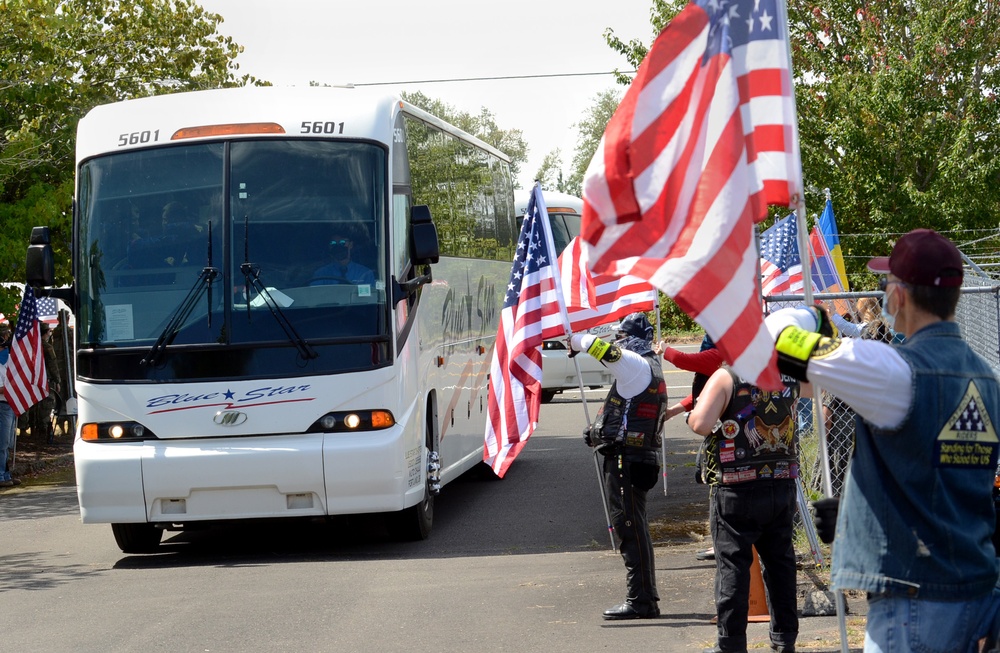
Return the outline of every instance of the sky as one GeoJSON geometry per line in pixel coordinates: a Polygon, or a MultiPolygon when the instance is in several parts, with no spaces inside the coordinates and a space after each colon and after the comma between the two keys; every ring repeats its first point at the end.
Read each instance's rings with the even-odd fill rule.
{"type": "Polygon", "coordinates": [[[225,18],[217,30],[245,47],[237,59],[240,74],[249,74],[279,86],[307,86],[311,81],[332,85],[394,82],[380,88],[393,93],[419,91],[467,113],[478,114],[483,106],[492,112],[500,129],[521,129],[530,152],[517,180],[519,187],[528,188],[546,153],[561,148],[564,172],[568,175],[576,141],[576,126],[601,91],[618,87],[611,75],[431,83],[401,83],[427,80],[599,73],[630,69],[627,60],[607,46],[602,34],[610,27],[623,42],[639,39],[648,46],[654,34],[649,19],[652,0],[509,0],[491,3],[443,0],[199,0],[202,7],[225,18]]]}

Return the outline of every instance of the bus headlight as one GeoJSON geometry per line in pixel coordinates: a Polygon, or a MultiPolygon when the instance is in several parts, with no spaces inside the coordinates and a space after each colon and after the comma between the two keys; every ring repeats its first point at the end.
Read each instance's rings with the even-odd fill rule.
{"type": "Polygon", "coordinates": [[[332,412],[324,415],[311,425],[307,432],[350,432],[380,430],[389,428],[395,425],[394,417],[390,411],[379,409],[372,410],[332,412]]]}
{"type": "Polygon", "coordinates": [[[157,439],[154,434],[141,424],[134,422],[110,422],[108,423],[86,423],[81,426],[81,438],[86,441],[133,441],[151,439],[157,439]]]}

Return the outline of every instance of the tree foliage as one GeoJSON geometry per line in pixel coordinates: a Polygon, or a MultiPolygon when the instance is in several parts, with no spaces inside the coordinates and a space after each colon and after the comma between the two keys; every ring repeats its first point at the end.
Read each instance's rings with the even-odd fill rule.
{"type": "Polygon", "coordinates": [[[925,226],[945,232],[963,228],[996,227],[1000,198],[1000,109],[996,100],[1000,79],[1000,21],[995,0],[939,3],[931,0],[883,0],[867,3],[823,3],[798,1],[789,9],[805,184],[813,186],[812,205],[820,205],[819,189],[830,187],[841,233],[881,233],[881,237],[851,240],[842,244],[859,264],[870,255],[886,252],[894,234],[925,226]]]}
{"type": "Polygon", "coordinates": [[[571,166],[571,172],[566,184],[566,192],[578,196],[582,196],[583,181],[588,166],[600,142],[607,124],[619,105],[622,93],[616,89],[608,89],[597,94],[594,98],[593,103],[585,112],[581,121],[575,125],[578,133],[577,142],[571,166]]]}
{"type": "MultiPolygon", "coordinates": [[[[962,0],[944,3],[933,0],[791,0],[788,7],[799,132],[807,207],[822,208],[824,187],[831,189],[840,234],[870,234],[863,238],[842,239],[849,270],[858,274],[868,256],[886,252],[895,236],[920,226],[945,232],[974,228],[996,228],[1000,204],[1000,113],[997,98],[1000,81],[1000,4],[995,0],[962,0]]],[[[639,42],[623,43],[609,31],[605,34],[610,46],[637,66],[648,49],[639,42]]],[[[682,2],[654,0],[650,19],[657,31],[682,8],[682,2]]]]}
{"type": "Polygon", "coordinates": [[[510,158],[512,175],[516,178],[520,171],[520,167],[527,161],[528,146],[520,129],[500,129],[492,112],[483,106],[477,116],[464,111],[461,111],[439,99],[431,98],[421,92],[405,93],[401,95],[404,100],[473,135],[501,151],[510,158]]]}
{"type": "Polygon", "coordinates": [[[565,184],[562,173],[562,157],[561,150],[556,148],[545,155],[540,165],[533,178],[541,183],[543,190],[555,190],[566,193],[565,184]]]}
{"type": "Polygon", "coordinates": [[[248,76],[239,77],[233,60],[243,48],[216,31],[223,18],[207,12],[191,0],[0,0],[0,224],[5,225],[0,240],[0,280],[23,280],[25,251],[32,226],[50,225],[57,262],[57,282],[69,281],[71,212],[76,124],[83,115],[99,104],[168,92],[239,85],[258,81],[248,76]]]}

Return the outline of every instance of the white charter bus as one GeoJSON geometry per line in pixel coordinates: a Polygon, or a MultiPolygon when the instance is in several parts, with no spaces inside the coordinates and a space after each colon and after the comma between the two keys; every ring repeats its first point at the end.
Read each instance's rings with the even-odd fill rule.
{"type": "MultiPolygon", "coordinates": [[[[72,289],[64,295],[75,308],[78,424],[74,450],[82,522],[111,524],[118,545],[126,552],[155,551],[163,531],[223,520],[386,513],[392,532],[413,540],[429,535],[436,491],[482,460],[488,374],[501,303],[518,234],[508,158],[491,146],[394,97],[345,88],[240,88],[159,96],[96,107],[78,127],[72,289]]],[[[32,286],[53,285],[48,229],[34,229],[27,262],[32,286]]]]}

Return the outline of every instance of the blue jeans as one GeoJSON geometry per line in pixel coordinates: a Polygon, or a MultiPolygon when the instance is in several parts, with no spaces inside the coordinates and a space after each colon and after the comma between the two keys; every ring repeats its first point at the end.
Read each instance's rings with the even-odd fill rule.
{"type": "Polygon", "coordinates": [[[17,419],[11,407],[4,401],[0,401],[0,481],[11,479],[11,475],[6,469],[8,458],[8,450],[13,448],[15,440],[16,427],[17,419]]]}
{"type": "Polygon", "coordinates": [[[992,593],[984,597],[963,601],[934,601],[897,597],[874,596],[869,599],[864,648],[864,653],[975,653],[978,649],[978,639],[989,636],[995,638],[997,634],[998,609],[1000,609],[1000,590],[994,589],[992,593]]]}

